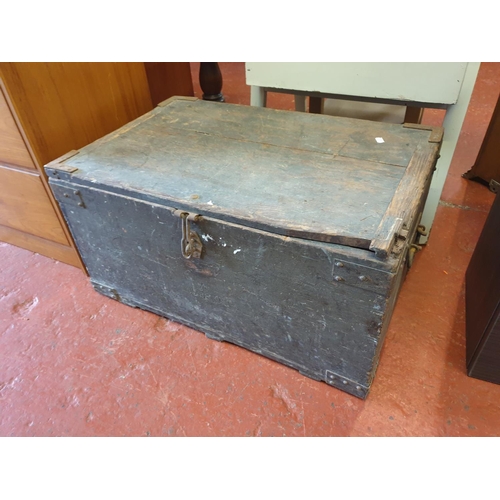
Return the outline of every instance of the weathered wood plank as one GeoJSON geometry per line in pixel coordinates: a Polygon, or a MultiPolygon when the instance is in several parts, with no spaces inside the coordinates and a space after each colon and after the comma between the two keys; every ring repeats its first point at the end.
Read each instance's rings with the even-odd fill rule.
{"type": "Polygon", "coordinates": [[[351,158],[385,164],[396,165],[400,167],[407,167],[411,159],[418,144],[426,140],[425,136],[429,134],[425,132],[423,137],[419,134],[415,135],[402,133],[405,129],[400,126],[396,129],[392,130],[384,130],[384,128],[375,125],[364,130],[362,129],[352,133],[349,139],[339,152],[339,155],[351,158]]]}
{"type": "Polygon", "coordinates": [[[367,248],[404,172],[400,167],[275,146],[226,138],[171,128],[154,116],[122,134],[93,148],[86,148],[63,164],[79,169],[73,177],[91,182],[97,179],[112,188],[121,188],[160,197],[181,209],[186,209],[282,234],[367,248]]]}
{"type": "Polygon", "coordinates": [[[161,114],[161,119],[170,126],[185,131],[191,131],[235,139],[328,154],[337,154],[342,150],[343,156],[365,159],[372,159],[367,157],[367,149],[374,148],[378,153],[374,156],[375,162],[382,158],[384,163],[402,166],[407,166],[414,150],[420,141],[426,141],[429,134],[425,131],[419,132],[406,130],[401,125],[340,117],[291,112],[291,111],[235,105],[224,105],[214,109],[213,104],[201,101],[186,103],[173,99],[161,114]],[[375,137],[384,137],[386,142],[382,145],[375,142],[375,137]]]}
{"type": "Polygon", "coordinates": [[[421,201],[428,178],[431,176],[439,150],[439,144],[430,143],[427,145],[421,144],[417,148],[403,177],[385,214],[380,222],[376,235],[371,243],[369,248],[375,252],[380,258],[386,258],[390,252],[395,242],[396,236],[404,224],[409,222],[409,217],[413,216],[418,205],[421,201]]]}
{"type": "Polygon", "coordinates": [[[403,127],[411,129],[415,129],[427,131],[431,131],[428,141],[434,143],[441,143],[444,135],[444,128],[437,126],[431,126],[423,124],[415,123],[403,123],[403,127]]]}

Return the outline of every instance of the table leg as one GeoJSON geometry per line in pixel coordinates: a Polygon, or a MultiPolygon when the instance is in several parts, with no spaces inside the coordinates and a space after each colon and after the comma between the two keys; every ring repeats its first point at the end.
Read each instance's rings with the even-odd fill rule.
{"type": "Polygon", "coordinates": [[[200,86],[203,92],[202,100],[224,102],[224,98],[221,92],[223,81],[221,72],[217,62],[200,62],[199,80],[200,86]]]}
{"type": "Polygon", "coordinates": [[[312,113],[321,114],[323,113],[324,99],[320,97],[314,97],[310,96],[309,99],[309,112],[312,113]]]}
{"type": "Polygon", "coordinates": [[[420,124],[421,122],[422,117],[424,109],[424,108],[417,107],[411,106],[407,106],[404,119],[404,123],[411,123],[420,124]]]}

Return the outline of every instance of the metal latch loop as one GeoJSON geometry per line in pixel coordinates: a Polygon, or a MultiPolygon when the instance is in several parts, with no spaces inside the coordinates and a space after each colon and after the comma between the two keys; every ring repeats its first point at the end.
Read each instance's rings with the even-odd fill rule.
{"type": "Polygon", "coordinates": [[[182,228],[181,249],[182,256],[187,259],[195,258],[196,259],[200,259],[203,248],[201,241],[197,233],[191,230],[189,222],[191,220],[198,220],[199,216],[176,210],[173,214],[180,216],[182,228]]]}
{"type": "Polygon", "coordinates": [[[417,244],[411,244],[409,249],[408,251],[407,260],[408,270],[412,267],[415,255],[418,251],[422,250],[422,246],[421,246],[417,244]]]}

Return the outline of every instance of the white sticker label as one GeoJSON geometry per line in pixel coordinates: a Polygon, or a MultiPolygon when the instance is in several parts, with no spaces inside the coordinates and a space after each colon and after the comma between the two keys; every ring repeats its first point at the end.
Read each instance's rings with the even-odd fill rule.
{"type": "Polygon", "coordinates": [[[381,137],[377,137],[375,138],[376,142],[380,144],[385,142],[383,138],[381,137]]]}

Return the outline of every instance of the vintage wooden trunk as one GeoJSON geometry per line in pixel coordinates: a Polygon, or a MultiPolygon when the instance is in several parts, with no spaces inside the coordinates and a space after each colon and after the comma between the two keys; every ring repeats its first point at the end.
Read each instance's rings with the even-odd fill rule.
{"type": "Polygon", "coordinates": [[[95,289],[109,297],[189,325],[214,339],[228,341],[294,368],[307,375],[364,399],[369,391],[398,292],[415,248],[419,220],[440,146],[443,130],[342,118],[201,101],[191,98],[173,98],[121,129],[46,166],[52,188],[70,228],[95,289]]]}

